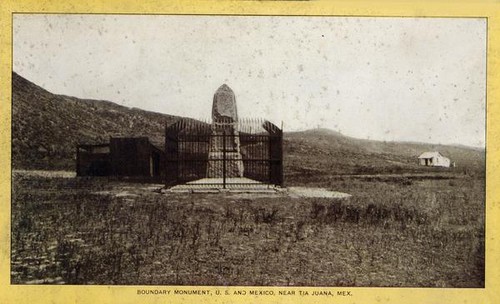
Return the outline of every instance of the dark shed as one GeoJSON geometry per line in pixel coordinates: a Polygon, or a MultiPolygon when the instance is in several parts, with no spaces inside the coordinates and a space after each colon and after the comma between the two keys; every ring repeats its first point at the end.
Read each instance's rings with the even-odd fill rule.
{"type": "Polygon", "coordinates": [[[109,176],[146,178],[150,179],[161,180],[164,176],[164,152],[152,144],[147,137],[111,137],[109,144],[89,145],[78,145],[77,150],[77,176],[109,176]]]}
{"type": "Polygon", "coordinates": [[[136,176],[159,177],[163,174],[161,171],[163,159],[163,151],[151,144],[147,137],[139,137],[135,138],[111,138],[110,141],[111,161],[113,174],[119,176],[136,176]]]}
{"type": "Polygon", "coordinates": [[[109,144],[100,144],[96,145],[77,145],[77,163],[76,170],[77,176],[107,176],[112,175],[112,168],[110,156],[110,149],[109,144]]]}

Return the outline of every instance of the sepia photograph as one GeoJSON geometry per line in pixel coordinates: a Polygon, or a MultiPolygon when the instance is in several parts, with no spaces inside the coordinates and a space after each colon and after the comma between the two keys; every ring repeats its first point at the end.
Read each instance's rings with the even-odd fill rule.
{"type": "Polygon", "coordinates": [[[77,285],[376,287],[485,288],[487,18],[466,17],[413,17],[136,14],[74,14],[16,13],[12,15],[11,213],[10,282],[14,285],[64,284],[77,285]]]}

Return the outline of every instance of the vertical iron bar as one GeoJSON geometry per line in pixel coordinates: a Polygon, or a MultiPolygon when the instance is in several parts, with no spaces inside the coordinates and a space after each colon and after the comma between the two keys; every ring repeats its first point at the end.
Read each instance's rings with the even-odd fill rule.
{"type": "Polygon", "coordinates": [[[271,183],[272,181],[273,166],[272,161],[273,163],[272,156],[272,145],[274,144],[273,139],[273,134],[268,131],[269,135],[268,136],[268,154],[267,156],[269,160],[269,164],[268,171],[269,172],[268,179],[268,183],[271,183]]]}
{"type": "Polygon", "coordinates": [[[270,176],[269,165],[269,161],[267,155],[269,154],[270,144],[270,139],[269,134],[261,135],[260,139],[262,143],[262,161],[263,159],[262,166],[262,170],[261,172],[263,181],[268,182],[269,176],[270,176]]]}
{"type": "Polygon", "coordinates": [[[226,189],[226,131],[224,127],[223,130],[222,134],[223,140],[223,189],[226,189]]]}
{"type": "Polygon", "coordinates": [[[171,160],[170,149],[171,145],[170,132],[171,128],[167,124],[165,127],[165,154],[163,168],[165,176],[165,183],[168,187],[172,185],[168,184],[172,182],[171,167],[171,160]]]}

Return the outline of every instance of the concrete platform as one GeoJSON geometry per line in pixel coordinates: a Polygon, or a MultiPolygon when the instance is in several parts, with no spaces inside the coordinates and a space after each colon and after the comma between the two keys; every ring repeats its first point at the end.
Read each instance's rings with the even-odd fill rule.
{"type": "Polygon", "coordinates": [[[323,188],[305,187],[293,187],[283,188],[276,186],[267,184],[254,180],[246,178],[230,178],[226,179],[226,189],[222,189],[222,178],[205,178],[197,180],[181,185],[177,185],[171,188],[162,190],[163,193],[233,193],[238,196],[243,196],[247,194],[251,197],[258,197],[262,196],[271,197],[288,197],[293,199],[302,198],[328,198],[345,199],[351,197],[351,194],[331,190],[323,188]]]}
{"type": "Polygon", "coordinates": [[[281,188],[273,185],[263,183],[258,181],[243,177],[238,178],[226,178],[226,186],[224,190],[223,185],[223,178],[205,178],[193,181],[164,190],[164,192],[176,193],[180,193],[184,192],[189,193],[208,193],[231,192],[238,192],[261,193],[265,192],[268,193],[282,192],[281,188]]]}

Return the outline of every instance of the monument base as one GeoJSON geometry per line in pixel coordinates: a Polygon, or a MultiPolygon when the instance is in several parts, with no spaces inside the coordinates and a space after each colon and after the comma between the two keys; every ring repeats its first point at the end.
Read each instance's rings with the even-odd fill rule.
{"type": "Polygon", "coordinates": [[[208,162],[207,177],[210,178],[221,178],[224,176],[227,178],[243,177],[244,172],[244,168],[241,153],[237,152],[225,152],[225,156],[223,152],[209,152],[208,162]]]}
{"type": "Polygon", "coordinates": [[[189,182],[185,184],[177,185],[168,189],[163,189],[161,193],[222,193],[226,192],[235,193],[251,193],[255,195],[257,194],[279,195],[285,193],[286,189],[281,188],[274,185],[266,184],[258,181],[243,177],[239,177],[235,178],[227,178],[224,190],[221,185],[223,184],[222,178],[205,178],[189,182]]]}

